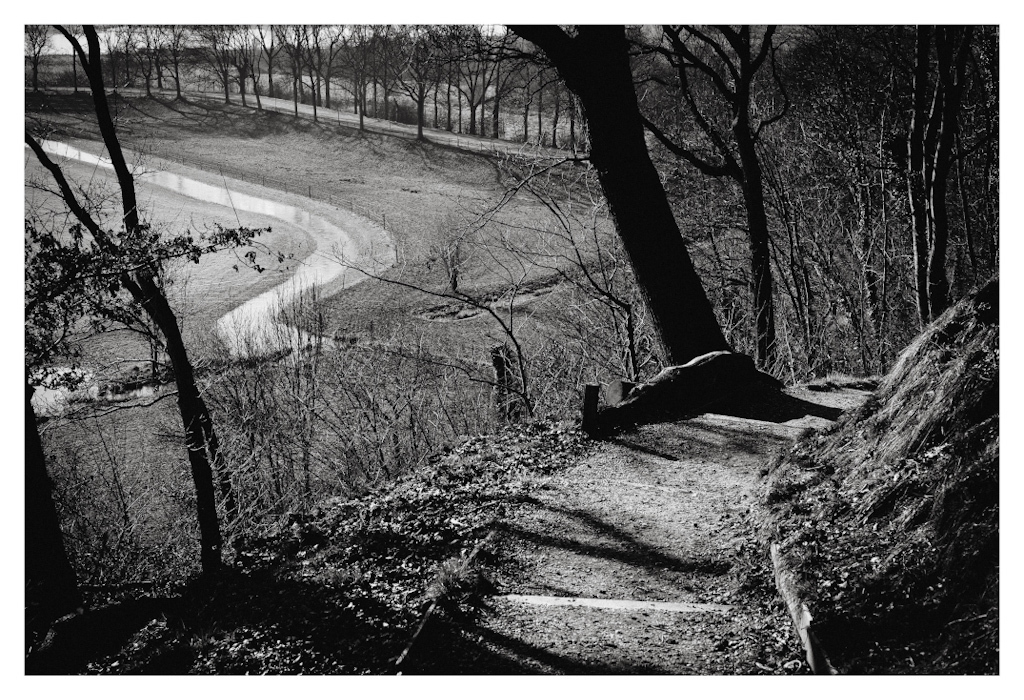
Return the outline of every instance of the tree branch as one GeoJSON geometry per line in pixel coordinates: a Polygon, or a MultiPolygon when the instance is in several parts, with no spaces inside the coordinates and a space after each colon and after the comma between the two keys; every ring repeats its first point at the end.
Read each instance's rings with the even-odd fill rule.
{"type": "Polygon", "coordinates": [[[677,144],[667,137],[652,121],[641,115],[641,119],[645,127],[664,145],[674,154],[698,169],[704,174],[713,177],[725,176],[730,174],[730,169],[727,164],[715,165],[700,158],[691,151],[677,144]]]}

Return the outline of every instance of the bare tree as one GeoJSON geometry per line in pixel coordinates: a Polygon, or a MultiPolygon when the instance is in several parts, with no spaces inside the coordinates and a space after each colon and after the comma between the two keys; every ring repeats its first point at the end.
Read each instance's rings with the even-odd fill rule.
{"type": "Polygon", "coordinates": [[[232,27],[226,25],[199,25],[194,30],[197,40],[199,53],[204,65],[213,75],[216,82],[223,90],[225,103],[230,104],[230,87],[233,80],[233,73],[235,57],[231,44],[232,27]]]}
{"type": "Polygon", "coordinates": [[[427,98],[432,90],[436,89],[440,79],[440,63],[437,53],[437,46],[430,36],[428,29],[414,26],[409,28],[407,33],[402,36],[400,46],[403,66],[398,74],[401,88],[417,107],[417,138],[422,140],[425,117],[424,113],[427,98]]]}
{"type": "Polygon", "coordinates": [[[243,106],[246,106],[247,81],[251,81],[258,109],[263,109],[260,99],[259,80],[261,69],[261,60],[262,48],[253,35],[251,27],[242,25],[227,27],[226,36],[226,42],[229,49],[229,61],[234,70],[234,78],[239,90],[243,106]]]}
{"type": "Polygon", "coordinates": [[[159,26],[154,25],[143,25],[139,31],[139,42],[134,48],[145,82],[146,95],[152,98],[152,87],[153,79],[159,75],[159,57],[162,40],[162,33],[159,26]]]}
{"type": "Polygon", "coordinates": [[[520,79],[520,75],[523,70],[522,52],[517,50],[516,43],[522,43],[516,35],[504,30],[499,32],[495,30],[491,34],[492,52],[492,59],[495,63],[495,68],[491,101],[492,137],[501,138],[500,116],[502,105],[506,97],[511,94],[515,86],[520,79]]]}
{"type": "Polygon", "coordinates": [[[274,25],[273,29],[278,41],[289,60],[289,64],[292,81],[292,88],[295,116],[299,114],[298,105],[302,97],[302,70],[304,66],[304,44],[303,33],[299,25],[274,25]]]}
{"type": "Polygon", "coordinates": [[[367,87],[373,60],[373,29],[367,25],[347,25],[342,36],[343,49],[340,54],[340,63],[348,73],[350,88],[354,101],[354,108],[359,114],[359,129],[364,130],[364,120],[366,109],[366,99],[367,87]]]}
{"type": "Polygon", "coordinates": [[[343,39],[344,25],[325,25],[322,29],[321,50],[323,54],[321,68],[324,90],[325,105],[329,110],[332,106],[332,99],[331,90],[336,71],[339,66],[339,57],[344,46],[343,39]]]}
{"type": "Polygon", "coordinates": [[[745,25],[737,29],[723,25],[711,28],[665,26],[662,33],[666,43],[656,48],[675,72],[680,96],[686,111],[708,144],[710,153],[704,153],[671,137],[651,120],[645,119],[645,125],[670,151],[689,165],[712,177],[728,177],[740,185],[743,194],[751,256],[751,285],[757,338],[756,359],[761,367],[772,365],[775,352],[775,321],[769,232],[758,143],[764,129],[782,117],[788,105],[783,91],[781,108],[759,117],[755,111],[755,82],[762,68],[769,65],[774,78],[774,26],[766,27],[760,37],[754,37],[751,28],[745,25]]]}
{"type": "Polygon", "coordinates": [[[47,25],[25,25],[25,60],[31,66],[32,74],[32,87],[34,92],[39,92],[39,82],[38,78],[40,65],[43,53],[47,47],[51,33],[51,28],[47,25]]]}
{"type": "Polygon", "coordinates": [[[183,25],[168,25],[163,28],[166,33],[166,51],[170,62],[175,83],[176,99],[182,99],[181,84],[182,69],[185,64],[192,41],[192,31],[190,27],[183,25]]]}
{"type": "Polygon", "coordinates": [[[383,118],[386,120],[395,116],[391,107],[391,98],[394,91],[400,84],[400,77],[403,66],[403,57],[401,49],[402,37],[402,27],[390,25],[374,25],[373,30],[373,71],[372,80],[374,87],[374,114],[377,114],[376,90],[379,84],[382,92],[383,118]]]}
{"type": "Polygon", "coordinates": [[[272,98],[275,97],[274,82],[274,70],[275,60],[282,51],[283,47],[282,43],[278,39],[278,34],[273,25],[266,27],[262,25],[256,25],[255,30],[262,51],[262,55],[266,61],[268,84],[268,90],[267,95],[272,98]]]}
{"type": "Polygon", "coordinates": [[[110,25],[102,33],[102,39],[110,70],[110,87],[115,94],[119,86],[127,86],[130,82],[129,48],[134,40],[134,29],[127,25],[110,25]],[[124,79],[119,81],[118,76],[118,64],[123,64],[124,72],[124,79]]]}
{"type": "Polygon", "coordinates": [[[491,37],[487,35],[480,26],[464,25],[453,28],[449,38],[456,43],[455,64],[459,79],[457,85],[459,91],[466,99],[470,114],[469,133],[475,135],[479,125],[482,133],[484,108],[488,92],[493,82],[497,65],[496,61],[491,60],[491,37]],[[476,119],[478,106],[480,111],[480,120],[476,119]]]}
{"type": "Polygon", "coordinates": [[[304,50],[302,54],[303,66],[308,72],[309,85],[312,96],[313,118],[317,122],[317,108],[322,104],[321,79],[324,54],[321,45],[322,25],[301,25],[299,30],[301,33],[304,50]]]}

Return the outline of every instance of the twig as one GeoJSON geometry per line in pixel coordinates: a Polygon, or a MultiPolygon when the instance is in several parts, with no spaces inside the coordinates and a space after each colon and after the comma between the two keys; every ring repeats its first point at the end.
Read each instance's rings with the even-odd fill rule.
{"type": "MultiPolygon", "coordinates": [[[[411,652],[415,644],[433,615],[442,598],[443,594],[439,592],[434,598],[423,614],[418,625],[409,642],[396,660],[395,664],[396,668],[400,668],[411,652]]],[[[465,560],[463,566],[467,566],[475,559],[482,549],[484,545],[489,543],[493,535],[493,530],[479,542],[465,560]]]]}
{"type": "Polygon", "coordinates": [[[117,591],[126,590],[134,588],[151,588],[155,586],[155,582],[150,580],[144,581],[109,584],[79,584],[81,589],[87,591],[117,591]]]}

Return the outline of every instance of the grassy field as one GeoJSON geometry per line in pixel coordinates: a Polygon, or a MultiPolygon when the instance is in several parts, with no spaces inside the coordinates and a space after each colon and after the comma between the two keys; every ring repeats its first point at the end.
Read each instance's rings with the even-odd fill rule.
{"type": "MultiPolygon", "coordinates": [[[[345,342],[346,350],[268,366],[231,366],[211,336],[216,319],[241,302],[271,288],[292,273],[288,265],[269,265],[265,273],[233,269],[238,255],[226,251],[193,264],[172,265],[170,290],[239,487],[249,489],[248,524],[334,493],[353,493],[424,463],[428,456],[461,435],[488,431],[495,427],[490,348],[509,339],[486,305],[491,304],[523,345],[537,412],[574,417],[579,386],[603,370],[585,357],[594,355],[601,308],[557,272],[574,252],[556,233],[562,230],[542,202],[522,195],[508,199],[509,163],[477,154],[231,107],[139,100],[115,103],[120,139],[138,164],[284,202],[328,218],[344,219],[349,209],[387,230],[397,246],[396,263],[381,280],[369,280],[346,290],[328,287],[312,307],[290,309],[291,319],[345,342]],[[458,299],[443,298],[450,279],[442,257],[454,240],[460,241],[458,299]]],[[[61,484],[61,507],[80,537],[79,566],[94,580],[141,573],[124,564],[103,568],[82,559],[112,546],[104,524],[119,521],[117,547],[106,554],[109,561],[188,562],[192,535],[187,509],[188,477],[171,395],[148,407],[85,406],[74,419],[49,420],[42,430],[52,473],[61,484]]],[[[272,226],[260,245],[304,257],[313,245],[303,231],[273,218],[246,215],[141,185],[140,194],[147,219],[171,232],[220,225],[272,226]]],[[[28,95],[26,121],[31,128],[94,153],[100,152],[89,103],[81,98],[28,95]]],[[[125,333],[108,333],[89,339],[85,362],[126,371],[147,354],[144,342],[125,333]]],[[[80,164],[70,167],[77,180],[109,191],[109,175],[80,164]]],[[[55,211],[53,197],[33,188],[26,193],[26,213],[55,211]]],[[[593,216],[589,200],[561,204],[566,225],[587,229],[572,217],[593,216]]],[[[597,209],[595,224],[604,242],[611,230],[597,209]]],[[[546,184],[555,197],[571,191],[555,180],[546,184]]],[[[41,170],[26,157],[26,177],[33,181],[41,170]]],[[[580,251],[589,257],[592,243],[580,243],[580,251]]]]}
{"type": "MultiPolygon", "coordinates": [[[[310,236],[299,227],[276,218],[231,209],[140,182],[138,186],[139,205],[145,220],[168,235],[201,234],[213,231],[215,226],[265,229],[258,239],[258,260],[267,269],[261,274],[244,266],[241,257],[245,251],[223,251],[205,256],[196,264],[185,261],[171,263],[167,268],[170,298],[193,347],[201,337],[207,337],[216,319],[248,299],[286,281],[293,273],[297,262],[313,252],[315,247],[310,236]],[[269,251],[280,251],[292,258],[280,263],[269,251]]],[[[67,215],[48,182],[49,176],[33,157],[27,155],[25,177],[29,187],[26,192],[26,216],[32,215],[53,226],[61,226],[67,215]]],[[[76,161],[67,161],[62,164],[70,181],[76,184],[86,199],[107,201],[116,190],[116,181],[111,171],[76,161]]],[[[141,340],[128,333],[114,333],[92,337],[85,347],[94,361],[128,361],[139,356],[141,340]]],[[[210,176],[193,169],[149,159],[146,168],[164,170],[195,179],[212,180],[210,176]]],[[[74,145],[89,153],[102,153],[102,143],[75,139],[74,145]]],[[[115,229],[118,213],[115,207],[104,206],[105,225],[115,229]]]]}
{"type": "MultiPolygon", "coordinates": [[[[447,148],[356,132],[338,127],[291,120],[283,115],[201,105],[139,101],[119,107],[118,127],[124,144],[163,168],[198,175],[196,167],[167,165],[177,159],[217,174],[221,169],[248,183],[272,182],[275,195],[311,206],[345,202],[381,222],[400,245],[401,262],[391,274],[410,284],[430,290],[444,290],[447,276],[438,264],[430,264],[431,245],[476,226],[473,245],[464,246],[460,290],[472,295],[499,296],[513,281],[524,277],[535,285],[552,275],[551,270],[523,268],[502,249],[501,237],[514,235],[519,245],[543,247],[542,235],[551,218],[539,203],[520,197],[507,204],[486,224],[479,217],[502,200],[507,177],[496,160],[447,148]],[[314,198],[296,196],[296,192],[312,193],[314,198]]],[[[399,315],[403,335],[463,354],[480,353],[499,337],[487,332],[492,323],[480,316],[442,325],[424,317],[440,300],[407,287],[371,282],[324,299],[328,327],[344,334],[380,334],[399,315]]],[[[234,261],[229,253],[187,271],[189,312],[200,326],[238,301],[216,293],[234,261]]],[[[54,137],[94,146],[75,139],[96,139],[87,104],[70,96],[33,98],[42,103],[29,105],[31,121],[38,114],[54,127],[54,137]]],[[[206,222],[235,219],[193,201],[180,203],[167,196],[156,203],[153,220],[206,222]]],[[[302,255],[301,236],[277,222],[247,218],[242,221],[248,225],[274,224],[275,236],[261,241],[271,249],[290,249],[302,255]]],[[[252,296],[276,283],[278,276],[253,281],[252,296]]]]}

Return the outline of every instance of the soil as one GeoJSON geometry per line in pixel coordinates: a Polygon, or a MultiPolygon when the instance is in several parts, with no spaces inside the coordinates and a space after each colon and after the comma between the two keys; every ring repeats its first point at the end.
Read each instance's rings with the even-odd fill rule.
{"type": "MultiPolygon", "coordinates": [[[[802,650],[764,564],[767,554],[755,546],[749,519],[761,482],[766,458],[824,419],[810,415],[778,422],[707,413],[694,419],[648,425],[603,443],[576,465],[555,473],[497,525],[496,559],[483,568],[496,592],[473,623],[439,623],[416,646],[406,664],[408,672],[494,674],[521,673],[782,674],[807,672],[802,650]],[[690,603],[695,610],[657,610],[656,603],[690,603]],[[504,596],[545,595],[544,605],[504,596]],[[565,604],[572,598],[597,599],[586,604],[565,604]]],[[[847,389],[827,392],[788,390],[789,399],[814,405],[831,415],[865,401],[868,392],[847,389]]]]}

